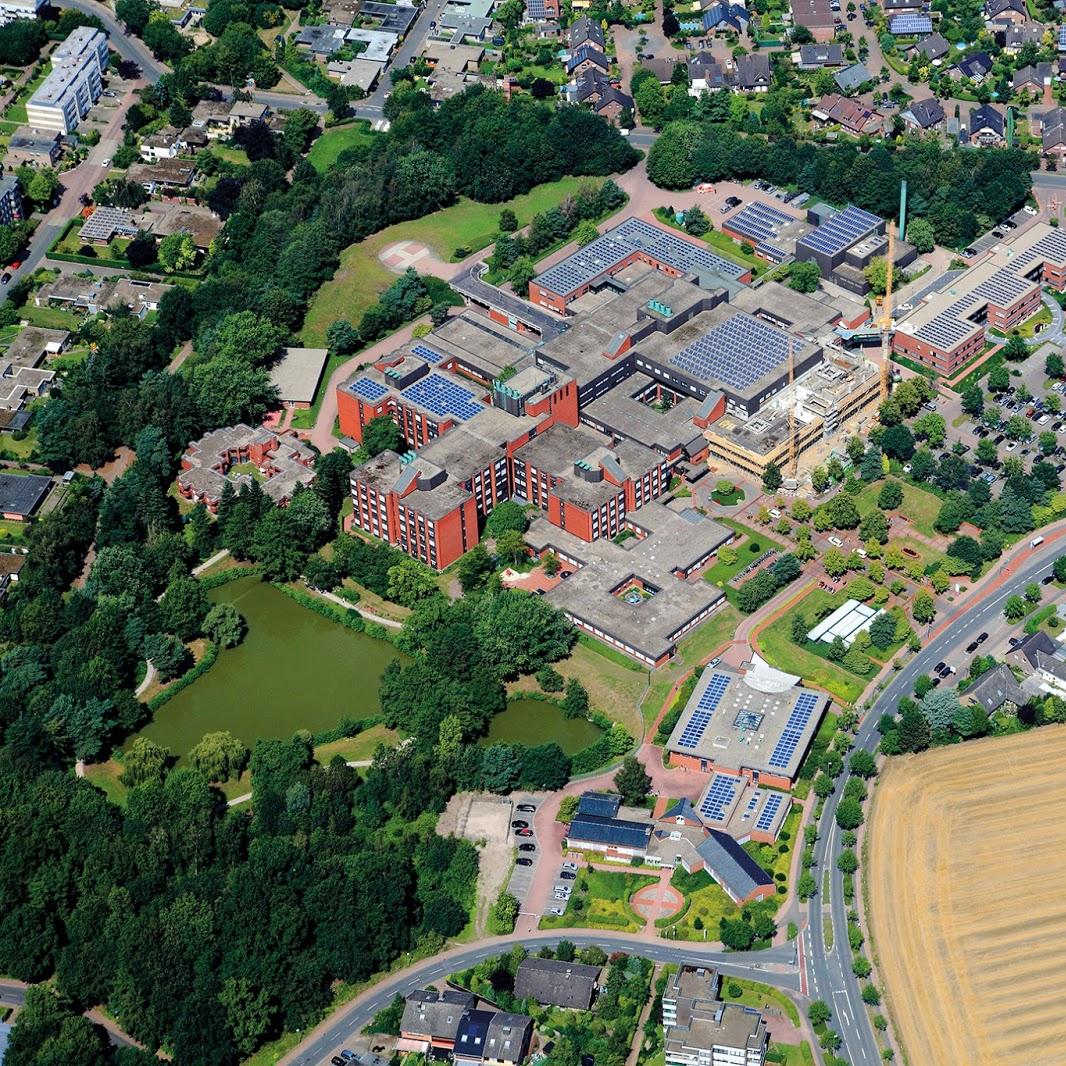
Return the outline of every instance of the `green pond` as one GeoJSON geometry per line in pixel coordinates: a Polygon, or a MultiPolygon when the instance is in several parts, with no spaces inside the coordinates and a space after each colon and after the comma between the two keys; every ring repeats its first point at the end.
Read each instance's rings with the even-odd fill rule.
{"type": "Polygon", "coordinates": [[[593,744],[603,733],[596,725],[582,718],[566,719],[560,708],[552,703],[528,699],[517,699],[509,702],[505,710],[492,720],[488,733],[479,743],[486,745],[501,743],[531,745],[556,742],[566,754],[573,754],[593,744]]]}
{"type": "Polygon", "coordinates": [[[311,611],[256,577],[237,579],[208,592],[211,601],[234,603],[249,625],[242,645],[221,651],[213,667],[160,708],[155,718],[139,733],[180,755],[188,752],[207,732],[228,730],[251,747],[256,738],[287,738],[301,728],[317,733],[335,726],[344,717],[359,719],[378,713],[379,679],[386,665],[400,654],[389,643],[349,629],[311,611]]]}

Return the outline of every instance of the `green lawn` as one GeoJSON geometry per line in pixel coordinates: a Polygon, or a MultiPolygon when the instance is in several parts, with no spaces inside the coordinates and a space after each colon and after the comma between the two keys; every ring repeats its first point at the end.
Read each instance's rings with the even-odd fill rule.
{"type": "Polygon", "coordinates": [[[528,224],[534,215],[555,206],[586,183],[597,179],[567,177],[551,183],[546,183],[510,201],[496,204],[483,204],[466,199],[422,219],[396,224],[348,248],[342,253],[340,266],[333,278],[319,289],[309,309],[301,335],[302,344],[323,346],[327,328],[335,320],[344,318],[357,323],[364,312],[396,278],[380,261],[379,254],[386,246],[404,240],[426,243],[441,260],[453,260],[456,248],[465,247],[474,253],[490,244],[496,236],[499,213],[506,208],[513,210],[521,227],[528,224]]]}
{"type": "Polygon", "coordinates": [[[884,484],[891,481],[899,484],[903,492],[903,503],[898,510],[918,532],[930,537],[937,537],[934,523],[941,506],[941,500],[934,494],[909,483],[892,478],[888,478],[883,481],[877,481],[866,485],[853,499],[860,513],[864,515],[877,507],[878,496],[884,484]]]}
{"type": "Polygon", "coordinates": [[[570,883],[575,887],[562,916],[546,915],[540,920],[540,929],[565,928],[605,928],[628,932],[636,932],[643,928],[643,921],[635,915],[628,903],[630,896],[645,885],[654,884],[658,878],[627,872],[613,872],[587,869],[580,872],[576,881],[570,883]]]}
{"type": "Polygon", "coordinates": [[[777,1006],[797,1028],[800,1023],[799,1011],[791,999],[782,991],[771,986],[750,980],[732,977],[723,977],[721,995],[724,1000],[758,1008],[766,1006],[777,1006]],[[730,988],[735,985],[739,985],[742,991],[740,996],[733,996],[730,988]]]}
{"type": "Polygon", "coordinates": [[[719,923],[722,918],[733,919],[739,914],[737,906],[705,870],[690,875],[679,869],[671,877],[671,884],[685,895],[688,905],[679,920],[669,926],[669,938],[682,940],[715,941],[719,939],[719,923]]]}
{"type": "Polygon", "coordinates": [[[317,746],[315,750],[315,759],[325,766],[337,755],[341,755],[347,761],[360,761],[372,759],[378,746],[392,747],[399,741],[401,734],[382,725],[378,725],[366,730],[356,736],[317,746]]]}
{"type": "Polygon", "coordinates": [[[842,702],[850,704],[856,701],[867,684],[868,679],[860,678],[839,666],[793,643],[790,636],[790,619],[795,610],[801,609],[807,600],[806,596],[790,612],[760,632],[758,642],[765,657],[770,664],[784,671],[800,675],[809,683],[827,690],[842,702]]]}
{"type": "Polygon", "coordinates": [[[815,1061],[810,1045],[805,1041],[797,1045],[774,1043],[769,1044],[769,1055],[773,1055],[777,1058],[767,1058],[767,1062],[776,1062],[785,1066],[814,1066],[815,1061]]]}
{"type": "Polygon", "coordinates": [[[63,329],[72,331],[80,328],[84,320],[73,312],[55,307],[37,307],[29,303],[21,309],[21,316],[33,325],[46,328],[63,329]]]}
{"type": "Polygon", "coordinates": [[[244,149],[223,145],[216,142],[211,149],[211,153],[221,160],[232,163],[245,166],[249,164],[249,157],[244,149]]]}
{"type": "Polygon", "coordinates": [[[341,153],[347,149],[371,143],[375,135],[369,122],[361,121],[328,129],[316,139],[307,155],[307,160],[320,172],[326,171],[334,164],[341,153]]]}

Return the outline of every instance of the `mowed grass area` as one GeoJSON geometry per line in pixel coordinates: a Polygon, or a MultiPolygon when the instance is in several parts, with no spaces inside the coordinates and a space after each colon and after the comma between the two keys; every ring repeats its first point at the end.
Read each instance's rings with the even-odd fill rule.
{"type": "MultiPolygon", "coordinates": [[[[770,664],[784,671],[802,676],[807,683],[824,689],[844,703],[853,704],[860,696],[868,681],[801,647],[792,642],[790,625],[792,616],[798,611],[803,611],[808,597],[804,597],[781,617],[761,630],[756,640],[761,652],[770,664]]],[[[813,625],[813,614],[810,618],[813,625]]]]}
{"type": "Polygon", "coordinates": [[[683,893],[688,904],[678,920],[668,927],[670,939],[714,942],[720,939],[720,922],[722,918],[733,919],[740,913],[737,906],[724,891],[704,869],[690,875],[677,868],[671,878],[671,885],[683,893]]]}
{"type": "Polygon", "coordinates": [[[643,922],[630,908],[628,900],[638,890],[657,881],[656,877],[632,873],[587,869],[580,872],[576,881],[572,882],[574,889],[562,916],[546,915],[540,920],[540,929],[565,928],[604,928],[627,932],[636,932],[643,928],[643,922]]]}
{"type": "Polygon", "coordinates": [[[760,1008],[771,1006],[779,1008],[795,1026],[799,1026],[800,1018],[798,1009],[791,999],[782,991],[766,984],[745,979],[732,977],[722,977],[722,999],[752,1007],[760,1008]],[[733,985],[740,985],[741,993],[738,997],[731,994],[733,985]]]}
{"type": "Polygon", "coordinates": [[[324,346],[326,330],[333,321],[344,318],[357,324],[365,311],[395,279],[396,275],[381,263],[379,256],[383,249],[396,242],[407,240],[426,244],[441,260],[452,261],[457,248],[464,247],[474,253],[490,244],[496,235],[499,213],[507,207],[514,212],[521,227],[527,225],[535,214],[548,210],[589,182],[600,184],[603,179],[567,177],[535,188],[528,193],[503,203],[483,204],[464,198],[454,205],[421,219],[393,225],[346,249],[334,278],[320,288],[309,309],[301,335],[302,344],[324,346]]]}
{"type": "Polygon", "coordinates": [[[934,537],[938,535],[934,527],[934,523],[941,506],[941,499],[934,494],[909,483],[892,478],[867,484],[853,499],[860,514],[864,515],[878,507],[877,501],[882,488],[886,483],[893,482],[899,485],[903,493],[903,503],[895,512],[905,517],[917,531],[928,537],[934,537]]]}
{"type": "Polygon", "coordinates": [[[355,736],[317,746],[315,750],[315,759],[325,766],[337,755],[342,756],[346,762],[371,760],[379,746],[393,747],[400,741],[401,735],[398,731],[390,729],[383,725],[378,725],[370,728],[355,736]]]}
{"type": "Polygon", "coordinates": [[[60,308],[50,307],[38,307],[28,303],[20,311],[21,317],[32,325],[46,328],[63,329],[73,331],[79,329],[85,320],[72,312],[60,308]]]}
{"type": "Polygon", "coordinates": [[[328,129],[316,139],[307,155],[307,159],[321,174],[335,164],[340,154],[347,149],[370,144],[375,135],[369,122],[361,121],[328,129]]]}

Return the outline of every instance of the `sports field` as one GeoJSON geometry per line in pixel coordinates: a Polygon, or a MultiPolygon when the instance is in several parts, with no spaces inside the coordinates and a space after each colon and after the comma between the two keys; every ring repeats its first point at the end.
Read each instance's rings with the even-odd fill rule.
{"type": "Polygon", "coordinates": [[[997,1066],[1049,1066],[1063,1063],[1066,1045],[1066,964],[1066,898],[1061,889],[1066,869],[1066,726],[1050,726],[1025,733],[961,744],[889,762],[877,784],[869,825],[869,914],[889,1014],[903,1043],[909,1066],[939,1066],[946,1063],[993,1063],[997,1066]]]}

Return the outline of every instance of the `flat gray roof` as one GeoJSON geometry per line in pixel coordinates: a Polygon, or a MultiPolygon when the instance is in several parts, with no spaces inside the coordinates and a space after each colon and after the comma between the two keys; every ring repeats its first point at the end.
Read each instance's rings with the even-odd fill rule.
{"type": "Polygon", "coordinates": [[[328,356],[328,350],[323,348],[286,347],[279,361],[270,370],[270,383],[277,387],[280,399],[284,402],[300,402],[309,404],[313,402],[328,356]]]}

